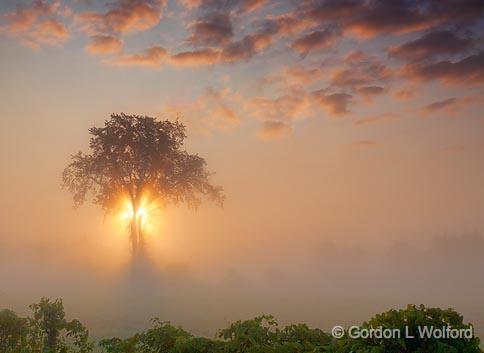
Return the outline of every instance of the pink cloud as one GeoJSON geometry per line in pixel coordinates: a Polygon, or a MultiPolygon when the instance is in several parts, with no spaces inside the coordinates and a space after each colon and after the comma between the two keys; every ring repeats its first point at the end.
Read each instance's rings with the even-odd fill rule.
{"type": "Polygon", "coordinates": [[[210,48],[206,48],[208,49],[203,49],[191,51],[182,52],[177,54],[171,55],[169,59],[170,63],[176,66],[190,66],[195,67],[199,66],[212,65],[216,63],[220,60],[220,51],[210,48]]]}
{"type": "Polygon", "coordinates": [[[166,4],[165,0],[118,0],[110,3],[110,9],[103,13],[91,11],[85,12],[77,15],[76,20],[81,29],[90,35],[104,35],[125,34],[132,33],[149,29],[157,25],[161,19],[162,13],[166,4]]]}
{"type": "Polygon", "coordinates": [[[160,67],[163,63],[167,55],[167,51],[163,48],[158,46],[154,46],[146,49],[140,53],[129,55],[125,54],[104,62],[109,65],[118,66],[129,66],[152,67],[160,67]]]}
{"type": "Polygon", "coordinates": [[[43,45],[56,45],[64,43],[70,36],[69,32],[66,26],[60,21],[59,17],[65,13],[65,9],[61,8],[60,2],[55,1],[51,3],[41,0],[37,0],[29,6],[19,7],[15,10],[6,14],[4,17],[6,20],[6,24],[0,28],[0,32],[18,40],[24,45],[36,50],[43,45]]]}

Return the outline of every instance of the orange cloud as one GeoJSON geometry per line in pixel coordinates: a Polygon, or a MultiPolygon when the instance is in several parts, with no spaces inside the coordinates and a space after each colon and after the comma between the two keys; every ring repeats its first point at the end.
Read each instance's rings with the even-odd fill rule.
{"type": "Polygon", "coordinates": [[[368,57],[360,52],[349,54],[345,61],[349,64],[346,68],[336,71],[331,78],[331,85],[341,87],[356,89],[362,86],[374,86],[387,81],[391,78],[392,74],[391,70],[384,65],[377,57],[368,57]]]}
{"type": "Polygon", "coordinates": [[[320,80],[323,76],[323,71],[319,68],[309,68],[298,66],[292,66],[284,69],[283,73],[284,77],[287,81],[292,82],[303,85],[311,84],[315,81],[320,80]]]}
{"type": "Polygon", "coordinates": [[[348,107],[352,100],[352,95],[345,93],[327,93],[327,89],[321,89],[312,93],[314,97],[321,107],[325,108],[328,112],[334,115],[340,115],[348,113],[348,107]]]}
{"type": "Polygon", "coordinates": [[[219,50],[209,48],[197,50],[182,52],[177,54],[171,55],[169,59],[170,63],[176,66],[197,66],[212,65],[218,62],[221,54],[219,50]]]}
{"type": "Polygon", "coordinates": [[[394,113],[382,113],[384,114],[380,114],[366,117],[358,120],[353,123],[354,126],[360,126],[370,124],[374,124],[382,122],[386,122],[395,120],[399,118],[399,115],[394,113]]]}
{"type": "Polygon", "coordinates": [[[19,7],[14,11],[10,12],[5,15],[6,25],[0,28],[0,32],[17,39],[24,45],[36,50],[42,45],[56,45],[61,44],[67,40],[70,35],[68,30],[64,24],[57,17],[65,13],[59,2],[55,2],[49,3],[42,0],[37,0],[31,6],[19,7]]]}
{"type": "Polygon", "coordinates": [[[203,0],[180,0],[180,1],[186,8],[190,10],[194,9],[198,7],[202,4],[203,0]]]}
{"type": "Polygon", "coordinates": [[[392,92],[393,97],[399,100],[408,100],[414,97],[418,91],[418,88],[414,86],[406,86],[392,92]]]}
{"type": "Polygon", "coordinates": [[[322,49],[327,48],[331,46],[335,43],[337,36],[337,32],[331,29],[327,29],[322,31],[315,31],[300,38],[293,42],[291,46],[292,48],[301,54],[306,54],[313,50],[322,49]]]}
{"type": "Polygon", "coordinates": [[[122,40],[118,38],[110,36],[93,36],[90,43],[86,46],[86,50],[90,53],[96,55],[100,55],[113,54],[122,52],[123,44],[122,40]]]}
{"type": "Polygon", "coordinates": [[[163,10],[166,4],[166,0],[138,0],[134,1],[124,0],[118,0],[111,3],[111,9],[106,12],[102,13],[90,11],[79,14],[76,18],[76,21],[83,31],[90,35],[108,35],[133,33],[139,31],[144,31],[157,25],[161,18],[163,10]]]}
{"type": "Polygon", "coordinates": [[[266,4],[267,0],[243,0],[241,3],[240,7],[242,12],[250,12],[255,11],[261,8],[266,4]]]}
{"type": "Polygon", "coordinates": [[[271,44],[272,40],[272,35],[264,32],[255,33],[247,35],[239,41],[233,42],[228,45],[223,49],[222,54],[222,58],[224,62],[234,62],[242,60],[247,60],[256,54],[260,52],[266,48],[271,44]]]}
{"type": "Polygon", "coordinates": [[[232,129],[240,124],[241,118],[235,108],[239,103],[242,98],[239,94],[232,92],[229,88],[219,89],[208,87],[204,91],[198,98],[192,101],[175,103],[171,102],[165,106],[165,113],[171,116],[180,116],[188,125],[197,130],[203,132],[209,132],[215,130],[227,131],[232,129]]]}
{"type": "Polygon", "coordinates": [[[167,56],[167,51],[163,48],[158,46],[154,46],[147,49],[139,53],[130,55],[123,55],[104,62],[115,66],[138,66],[153,67],[157,67],[161,66],[167,56]]]}
{"type": "Polygon", "coordinates": [[[474,43],[472,39],[457,36],[455,32],[447,30],[438,30],[426,34],[418,39],[402,44],[402,45],[390,48],[389,53],[392,56],[398,57],[410,61],[428,59],[437,55],[462,53],[473,47],[474,43]]]}
{"type": "Polygon", "coordinates": [[[190,28],[193,32],[187,41],[193,44],[200,44],[217,45],[224,44],[231,40],[233,33],[232,25],[229,14],[221,12],[222,13],[214,13],[199,19],[190,25],[190,28]]]}
{"type": "Polygon", "coordinates": [[[288,122],[309,117],[313,115],[313,112],[311,98],[304,90],[298,88],[294,88],[273,99],[259,96],[249,99],[245,104],[248,114],[255,118],[263,121],[268,120],[288,121],[288,122]]]}
{"type": "Polygon", "coordinates": [[[484,82],[484,51],[480,52],[457,61],[453,61],[445,60],[432,63],[424,64],[407,65],[404,72],[408,77],[424,81],[429,80],[440,80],[452,84],[474,84],[484,82]]]}

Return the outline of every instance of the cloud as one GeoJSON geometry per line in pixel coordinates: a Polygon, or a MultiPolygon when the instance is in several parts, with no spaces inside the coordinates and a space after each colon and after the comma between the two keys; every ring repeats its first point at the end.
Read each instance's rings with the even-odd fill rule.
{"type": "Polygon", "coordinates": [[[91,11],[82,13],[76,16],[76,21],[83,31],[90,35],[115,35],[132,33],[147,30],[157,25],[161,18],[163,10],[166,4],[166,0],[117,0],[109,3],[110,9],[104,13],[91,11]]]}
{"type": "Polygon", "coordinates": [[[165,60],[167,56],[167,51],[163,48],[158,46],[154,46],[146,49],[139,53],[130,55],[124,54],[115,58],[105,61],[105,63],[115,66],[125,66],[158,67],[162,65],[165,60]]]}
{"type": "Polygon", "coordinates": [[[440,111],[447,108],[448,109],[455,106],[458,102],[458,99],[454,97],[446,99],[439,101],[434,102],[430,104],[429,104],[422,108],[422,111],[426,113],[432,113],[440,111]]]}
{"type": "Polygon", "coordinates": [[[206,87],[202,94],[192,101],[171,102],[165,106],[165,112],[171,116],[178,116],[191,127],[201,132],[207,132],[215,130],[227,131],[232,129],[239,125],[242,119],[235,109],[239,104],[242,97],[228,88],[219,89],[211,87],[206,87]]]}
{"type": "Polygon", "coordinates": [[[399,118],[399,115],[394,113],[384,113],[382,114],[372,115],[358,120],[353,123],[353,125],[358,127],[363,125],[374,124],[382,122],[386,122],[395,120],[399,118]]]}
{"type": "Polygon", "coordinates": [[[482,17],[483,11],[482,2],[473,0],[461,2],[457,5],[454,0],[444,0],[440,1],[426,0],[417,3],[409,0],[395,0],[391,1],[371,0],[324,0],[322,1],[308,2],[303,12],[303,16],[310,18],[319,23],[324,22],[335,22],[343,29],[364,37],[371,37],[382,34],[400,34],[418,31],[439,25],[455,25],[462,28],[471,24],[482,17]]]}
{"type": "Polygon", "coordinates": [[[228,88],[220,89],[218,90],[210,87],[205,90],[205,93],[202,99],[203,99],[210,110],[209,116],[205,118],[205,122],[210,126],[218,129],[225,130],[239,125],[241,121],[240,117],[231,106],[235,103],[239,103],[241,98],[240,95],[234,93],[228,88]]]}
{"type": "Polygon", "coordinates": [[[340,115],[348,113],[348,107],[352,101],[352,95],[345,93],[327,93],[327,89],[320,89],[312,93],[317,102],[320,106],[324,108],[330,113],[334,115],[340,115]]]}
{"type": "Polygon", "coordinates": [[[262,32],[251,34],[247,35],[240,40],[229,44],[223,49],[222,56],[224,62],[233,62],[250,59],[251,57],[260,52],[266,48],[271,44],[272,40],[272,35],[262,32]]]}
{"type": "Polygon", "coordinates": [[[267,0],[242,0],[240,6],[240,10],[243,12],[252,12],[257,10],[263,7],[267,2],[267,0]]]}
{"type": "Polygon", "coordinates": [[[387,89],[385,86],[391,79],[393,75],[392,70],[383,64],[380,59],[374,56],[368,56],[360,51],[349,53],[342,62],[343,66],[334,70],[329,81],[331,87],[335,89],[343,89],[348,90],[354,94],[358,95],[369,102],[376,96],[384,93],[387,89]]]}
{"type": "Polygon", "coordinates": [[[199,7],[202,4],[203,0],[179,0],[187,9],[192,10],[199,7]]]}
{"type": "Polygon", "coordinates": [[[333,29],[326,29],[321,31],[315,31],[300,38],[299,38],[292,43],[291,48],[304,55],[308,53],[313,50],[327,48],[331,46],[335,43],[337,36],[337,32],[333,29]]]}
{"type": "Polygon", "coordinates": [[[269,16],[262,22],[260,31],[274,36],[278,35],[283,36],[287,36],[299,33],[314,27],[316,23],[312,19],[303,16],[297,11],[294,10],[277,16],[269,16]]]}
{"type": "Polygon", "coordinates": [[[436,101],[422,107],[421,112],[425,115],[437,113],[444,112],[451,115],[455,113],[457,110],[468,107],[472,105],[484,105],[484,95],[469,95],[469,96],[457,97],[452,97],[445,99],[436,101]]]}
{"type": "Polygon", "coordinates": [[[320,80],[323,76],[323,71],[319,68],[309,68],[298,66],[291,66],[285,68],[283,72],[284,76],[288,81],[306,85],[318,80],[320,80]]]}
{"type": "Polygon", "coordinates": [[[398,34],[416,31],[428,28],[435,22],[434,16],[424,7],[416,6],[409,1],[403,0],[395,0],[393,1],[374,1],[362,2],[360,7],[357,11],[353,12],[345,25],[347,29],[361,36],[368,37],[383,33],[391,33],[398,34]]]}
{"type": "Polygon", "coordinates": [[[360,11],[363,7],[363,1],[359,0],[330,0],[326,1],[322,1],[316,2],[306,10],[306,15],[316,21],[333,21],[348,18],[352,16],[356,11],[360,11]]]}
{"type": "Polygon", "coordinates": [[[93,36],[90,43],[86,46],[86,50],[90,53],[96,55],[105,55],[110,54],[121,53],[123,48],[123,43],[121,39],[115,37],[109,36],[93,36]]]}
{"type": "Polygon", "coordinates": [[[199,66],[212,65],[220,61],[221,51],[210,48],[191,51],[187,51],[172,55],[169,59],[170,63],[176,66],[190,66],[195,67],[199,66]]]}
{"type": "Polygon", "coordinates": [[[301,119],[307,118],[313,115],[313,107],[311,97],[301,87],[291,87],[275,98],[269,98],[261,96],[257,96],[250,99],[246,102],[246,109],[251,116],[261,121],[272,120],[285,121],[290,122],[301,119]]]}
{"type": "Polygon", "coordinates": [[[317,21],[331,21],[336,22],[339,26],[347,31],[353,32],[361,36],[368,37],[383,33],[404,33],[428,28],[435,20],[431,12],[424,6],[416,6],[409,1],[401,0],[387,1],[369,0],[371,1],[359,0],[328,0],[317,2],[306,10],[307,16],[317,21]]]}
{"type": "Polygon", "coordinates": [[[365,87],[358,88],[356,91],[359,95],[363,96],[365,99],[370,100],[375,96],[383,94],[385,92],[385,88],[384,87],[376,86],[363,86],[365,87]]]}
{"type": "Polygon", "coordinates": [[[484,82],[484,50],[478,53],[453,62],[448,60],[444,60],[427,64],[413,64],[406,67],[404,71],[408,77],[420,80],[440,80],[447,83],[462,84],[472,84],[484,82]]]}
{"type": "Polygon", "coordinates": [[[42,0],[38,0],[33,2],[30,6],[25,6],[19,7],[15,10],[7,13],[4,16],[6,24],[0,28],[0,32],[17,39],[24,45],[33,49],[37,49],[43,45],[58,45],[64,43],[70,36],[68,29],[59,19],[65,12],[65,8],[62,8],[60,2],[55,1],[51,3],[42,0]]]}
{"type": "Polygon", "coordinates": [[[346,58],[345,62],[348,66],[334,72],[330,80],[331,86],[356,89],[362,86],[376,86],[387,81],[391,78],[392,74],[391,70],[382,63],[377,57],[369,56],[359,52],[354,52],[346,58]]]}
{"type": "Polygon", "coordinates": [[[233,31],[229,13],[213,13],[196,21],[189,26],[193,32],[187,41],[192,44],[217,45],[225,44],[230,41],[233,36],[233,31]]]}
{"type": "Polygon", "coordinates": [[[410,86],[405,86],[397,89],[393,91],[392,92],[393,97],[398,100],[402,100],[405,101],[410,99],[414,97],[418,91],[417,87],[413,85],[408,85],[410,86]]]}
{"type": "Polygon", "coordinates": [[[110,60],[104,61],[108,64],[119,66],[144,66],[156,68],[164,64],[168,64],[177,67],[195,67],[211,65],[219,62],[221,57],[221,52],[218,50],[210,48],[182,52],[175,54],[170,53],[165,49],[159,46],[154,46],[135,54],[123,54],[110,60]]]}
{"type": "Polygon", "coordinates": [[[232,12],[245,13],[252,12],[261,8],[267,3],[267,0],[231,0],[229,1],[225,0],[181,0],[182,3],[186,8],[191,9],[200,8],[203,12],[208,13],[222,10],[232,12]]]}
{"type": "Polygon", "coordinates": [[[277,120],[267,120],[263,122],[262,127],[257,135],[260,139],[265,140],[269,140],[280,139],[284,138],[288,136],[292,133],[292,127],[285,122],[277,120]]]}
{"type": "Polygon", "coordinates": [[[431,58],[438,55],[447,54],[455,54],[464,52],[470,49],[474,46],[474,41],[469,38],[460,38],[454,31],[444,30],[438,30],[426,34],[419,38],[396,47],[390,48],[389,53],[392,56],[398,57],[410,61],[418,61],[431,58]]]}

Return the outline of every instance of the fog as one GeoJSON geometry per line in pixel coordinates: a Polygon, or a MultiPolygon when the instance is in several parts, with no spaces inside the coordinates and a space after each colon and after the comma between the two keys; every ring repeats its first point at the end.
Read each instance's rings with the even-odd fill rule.
{"type": "Polygon", "coordinates": [[[90,329],[94,337],[129,334],[148,327],[150,318],[157,317],[178,324],[195,333],[210,336],[233,320],[248,318],[265,313],[275,315],[281,323],[304,322],[327,330],[338,324],[345,325],[362,322],[377,313],[392,308],[400,308],[412,303],[445,308],[452,307],[464,315],[465,321],[474,323],[478,333],[482,333],[484,322],[484,257],[484,238],[479,233],[464,233],[456,235],[436,236],[421,242],[393,242],[377,249],[365,244],[351,244],[327,240],[307,245],[305,254],[297,253],[287,258],[276,249],[265,248],[268,261],[258,267],[256,259],[246,266],[235,267],[220,263],[225,268],[213,274],[198,270],[195,263],[176,263],[159,265],[154,257],[153,248],[148,248],[146,256],[136,260],[131,259],[115,266],[101,268],[88,262],[82,265],[73,258],[69,259],[58,250],[66,246],[74,246],[58,242],[17,247],[2,242],[0,249],[0,306],[11,308],[22,314],[28,313],[28,304],[38,301],[42,296],[63,298],[68,316],[81,319],[90,329]]]}
{"type": "Polygon", "coordinates": [[[352,132],[342,125],[312,120],[292,138],[272,143],[258,141],[242,134],[201,136],[189,131],[187,150],[206,157],[210,170],[217,171],[213,182],[224,187],[228,198],[223,209],[205,202],[197,212],[172,205],[160,211],[147,238],[146,260],[134,263],[129,250],[129,233],[116,220],[89,202],[73,211],[71,195],[60,188],[61,173],[71,154],[87,147],[89,126],[100,126],[110,110],[97,114],[85,113],[70,122],[54,108],[43,113],[43,120],[55,115],[57,123],[42,127],[19,118],[6,121],[0,141],[0,196],[0,308],[11,308],[23,315],[28,313],[28,306],[43,297],[63,298],[68,316],[81,319],[96,338],[114,335],[127,335],[148,327],[153,316],[179,324],[194,333],[210,336],[233,320],[249,318],[262,314],[273,314],[281,323],[302,322],[328,330],[334,325],[359,323],[382,311],[404,307],[410,303],[456,309],[482,333],[484,325],[484,217],[484,203],[482,147],[463,152],[437,149],[427,134],[416,133],[378,148],[364,149],[343,143],[352,132]]]}

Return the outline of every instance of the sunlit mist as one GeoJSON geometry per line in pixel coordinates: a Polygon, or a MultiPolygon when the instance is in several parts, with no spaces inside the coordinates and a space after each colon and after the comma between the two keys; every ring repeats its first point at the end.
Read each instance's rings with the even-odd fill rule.
{"type": "Polygon", "coordinates": [[[118,219],[119,225],[122,229],[129,230],[130,225],[134,221],[139,223],[145,236],[154,236],[160,229],[159,227],[161,219],[161,211],[162,207],[160,202],[155,199],[150,199],[150,193],[148,192],[142,195],[139,206],[135,211],[133,204],[130,199],[126,197],[122,199],[121,204],[114,217],[118,219]]]}

